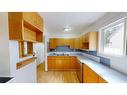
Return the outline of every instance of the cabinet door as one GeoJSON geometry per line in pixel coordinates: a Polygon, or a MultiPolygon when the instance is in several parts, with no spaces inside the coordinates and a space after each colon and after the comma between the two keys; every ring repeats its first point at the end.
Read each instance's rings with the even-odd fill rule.
{"type": "Polygon", "coordinates": [[[56,39],[52,38],[51,37],[49,43],[50,49],[55,49],[56,47],[56,39]]]}
{"type": "Polygon", "coordinates": [[[23,12],[23,19],[32,24],[35,25],[36,21],[36,17],[35,14],[37,13],[33,12],[23,12]]]}
{"type": "Polygon", "coordinates": [[[98,32],[90,32],[89,37],[89,50],[97,50],[98,42],[98,32]]]}
{"type": "Polygon", "coordinates": [[[64,70],[68,70],[71,69],[71,65],[70,58],[65,58],[63,61],[63,66],[64,70]]]}
{"type": "Polygon", "coordinates": [[[84,44],[86,36],[86,35],[85,33],[82,37],[82,41],[84,44]]]}
{"type": "Polygon", "coordinates": [[[78,49],[78,45],[77,40],[79,38],[75,38],[74,41],[74,49],[78,49]]]}
{"type": "Polygon", "coordinates": [[[65,45],[70,46],[70,39],[65,39],[64,41],[65,45]]]}
{"type": "Polygon", "coordinates": [[[43,21],[41,17],[40,17],[38,13],[34,12],[23,12],[23,19],[36,27],[41,30],[43,30],[43,21]]]}
{"type": "Polygon", "coordinates": [[[80,47],[80,46],[79,43],[80,45],[79,41],[80,43],[79,38],[77,38],[76,41],[76,49],[79,49],[80,47]]]}
{"type": "Polygon", "coordinates": [[[22,33],[23,29],[22,28],[22,13],[20,12],[10,12],[8,13],[8,17],[9,31],[9,40],[18,40],[22,41],[23,40],[22,35],[23,37],[22,33]]]}
{"type": "Polygon", "coordinates": [[[82,66],[83,64],[79,62],[78,65],[79,65],[79,69],[76,70],[78,79],[79,79],[80,83],[84,82],[83,81],[83,75],[82,66]]]}
{"type": "Polygon", "coordinates": [[[89,33],[86,33],[84,38],[84,42],[87,43],[89,43],[89,33]]]}
{"type": "Polygon", "coordinates": [[[98,83],[98,80],[99,76],[91,69],[86,65],[84,63],[83,68],[83,82],[86,83],[98,83]]]}
{"type": "Polygon", "coordinates": [[[79,38],[79,42],[80,46],[79,44],[79,49],[83,49],[82,46],[83,48],[82,36],[79,38]]]}
{"type": "Polygon", "coordinates": [[[69,39],[70,43],[70,48],[72,48],[73,50],[74,46],[74,39],[69,39]]]}
{"type": "Polygon", "coordinates": [[[56,61],[56,69],[60,70],[63,69],[63,60],[61,58],[57,58],[55,59],[56,61]]]}
{"type": "Polygon", "coordinates": [[[99,78],[99,83],[107,83],[107,81],[100,77],[99,78]]]}
{"type": "Polygon", "coordinates": [[[56,69],[56,61],[53,59],[48,59],[48,69],[51,70],[56,69]]]}
{"type": "Polygon", "coordinates": [[[39,14],[37,13],[35,14],[36,18],[35,21],[36,19],[35,23],[38,28],[43,31],[43,27],[44,23],[43,25],[43,20],[39,14]]]}
{"type": "Polygon", "coordinates": [[[70,57],[70,63],[71,67],[70,68],[72,69],[76,69],[76,57],[72,57],[74,56],[70,57]]]}
{"type": "Polygon", "coordinates": [[[63,45],[62,44],[62,39],[56,39],[56,47],[59,46],[63,45]]]}
{"type": "Polygon", "coordinates": [[[24,33],[23,39],[26,41],[34,41],[32,42],[36,41],[36,32],[32,31],[29,29],[24,27],[23,35],[24,33]]]}
{"type": "Polygon", "coordinates": [[[77,60],[79,59],[75,58],[75,69],[79,70],[81,67],[81,63],[77,60]]]}
{"type": "Polygon", "coordinates": [[[83,65],[83,83],[87,83],[88,81],[88,75],[89,77],[88,73],[89,69],[88,68],[84,63],[83,65]]]}

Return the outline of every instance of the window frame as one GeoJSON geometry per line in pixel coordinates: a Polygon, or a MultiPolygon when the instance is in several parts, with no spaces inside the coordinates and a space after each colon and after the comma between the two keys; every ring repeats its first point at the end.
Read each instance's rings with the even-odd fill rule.
{"type": "Polygon", "coordinates": [[[127,18],[124,18],[120,19],[116,21],[114,21],[114,22],[107,25],[99,29],[100,34],[99,39],[100,40],[99,43],[99,50],[98,50],[100,55],[104,55],[113,56],[127,56],[127,18]],[[119,55],[107,53],[104,52],[104,29],[115,26],[116,25],[121,24],[119,23],[124,23],[124,30],[123,43],[123,54],[121,55],[119,55]]]}

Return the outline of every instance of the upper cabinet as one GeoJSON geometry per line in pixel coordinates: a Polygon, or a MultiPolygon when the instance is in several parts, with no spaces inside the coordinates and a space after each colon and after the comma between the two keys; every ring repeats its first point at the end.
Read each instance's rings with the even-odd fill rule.
{"type": "Polygon", "coordinates": [[[54,49],[58,46],[66,46],[64,45],[69,46],[71,47],[69,48],[74,48],[74,39],[72,38],[51,38],[49,39],[50,45],[49,44],[50,48],[50,49],[54,49]]]}
{"type": "Polygon", "coordinates": [[[79,49],[80,47],[79,48],[80,43],[79,42],[79,38],[75,38],[74,41],[74,47],[75,49],[79,49]]]}
{"type": "Polygon", "coordinates": [[[8,13],[9,27],[9,39],[12,40],[24,41],[37,42],[42,42],[43,40],[43,20],[38,13],[34,12],[10,12],[8,13]]]}
{"type": "Polygon", "coordinates": [[[84,36],[83,34],[82,41],[82,49],[87,49],[93,51],[97,50],[98,42],[98,32],[90,32],[86,33],[84,36]]]}
{"type": "Polygon", "coordinates": [[[50,49],[54,49],[58,46],[62,46],[67,45],[71,47],[69,48],[78,49],[83,49],[93,51],[97,51],[98,41],[98,32],[89,32],[77,38],[65,38],[67,39],[63,38],[50,38],[50,42],[49,40],[50,44],[49,47],[50,45],[50,49]]]}
{"type": "Polygon", "coordinates": [[[49,41],[49,45],[50,49],[55,49],[56,47],[56,39],[54,38],[50,38],[49,41]]]}
{"type": "Polygon", "coordinates": [[[32,24],[34,26],[43,31],[43,21],[39,14],[38,14],[35,12],[23,12],[23,19],[28,22],[32,24]]]}

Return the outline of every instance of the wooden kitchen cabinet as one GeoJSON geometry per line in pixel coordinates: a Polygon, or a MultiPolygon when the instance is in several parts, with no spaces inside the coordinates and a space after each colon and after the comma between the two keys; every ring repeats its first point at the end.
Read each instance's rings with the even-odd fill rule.
{"type": "Polygon", "coordinates": [[[43,40],[43,20],[39,15],[38,13],[34,12],[10,12],[8,13],[9,29],[9,39],[12,40],[24,41],[37,42],[42,42],[43,40]]]}
{"type": "Polygon", "coordinates": [[[109,83],[107,81],[100,77],[99,78],[99,83],[109,83]]]}
{"type": "Polygon", "coordinates": [[[69,48],[78,49],[84,49],[88,50],[95,51],[97,50],[98,42],[98,32],[89,32],[83,35],[78,38],[69,38],[71,39],[67,38],[50,38],[50,49],[54,49],[58,46],[63,46],[67,45],[71,47],[69,48]]]}
{"type": "Polygon", "coordinates": [[[80,46],[79,39],[80,38],[75,38],[74,41],[74,49],[79,49],[79,44],[80,46]]]}
{"type": "Polygon", "coordinates": [[[71,60],[70,58],[65,58],[64,60],[63,58],[63,62],[62,67],[63,65],[63,70],[68,70],[72,68],[71,65],[72,67],[71,60]]]}
{"type": "Polygon", "coordinates": [[[97,51],[98,41],[98,32],[89,32],[83,35],[78,38],[69,38],[71,39],[67,38],[50,38],[50,49],[54,49],[58,46],[63,46],[67,45],[71,47],[69,48],[78,49],[84,49],[93,51],[97,51]]]}
{"type": "Polygon", "coordinates": [[[89,33],[85,33],[87,34],[84,34],[82,38],[83,38],[83,43],[88,43],[89,41],[89,33]]]}
{"type": "Polygon", "coordinates": [[[38,29],[43,30],[43,26],[42,19],[40,16],[41,15],[39,15],[35,12],[23,12],[23,19],[28,22],[32,24],[38,28],[38,29]]]}
{"type": "MultiPolygon", "coordinates": [[[[72,39],[69,39],[69,42],[70,48],[74,49],[74,38],[70,38],[72,39]]],[[[68,40],[67,38],[66,40],[68,40]]]]}
{"type": "Polygon", "coordinates": [[[50,38],[49,41],[49,45],[50,49],[55,49],[56,47],[56,39],[54,38],[50,38]]]}
{"type": "Polygon", "coordinates": [[[57,39],[56,40],[56,46],[61,46],[65,45],[65,40],[61,38],[57,39]]]}
{"type": "Polygon", "coordinates": [[[48,69],[51,70],[77,70],[79,67],[77,62],[76,57],[72,56],[48,56],[48,69]]]}
{"type": "Polygon", "coordinates": [[[77,57],[76,56],[72,56],[71,58],[70,56],[70,64],[71,64],[70,68],[75,69],[79,69],[79,65],[77,59],[77,57]]]}
{"type": "Polygon", "coordinates": [[[85,64],[83,64],[83,83],[109,83],[105,80],[94,71],[89,67],[85,64]]]}
{"type": "Polygon", "coordinates": [[[83,62],[82,64],[79,60],[78,63],[78,68],[76,72],[77,74],[77,76],[81,84],[83,81],[83,62]]]}
{"type": "Polygon", "coordinates": [[[57,69],[55,68],[56,66],[56,60],[50,59],[48,59],[48,69],[53,69],[51,68],[57,69]]]}
{"type": "Polygon", "coordinates": [[[84,63],[83,68],[83,83],[98,83],[98,80],[99,76],[90,68],[86,65],[84,63]]]}
{"type": "Polygon", "coordinates": [[[61,61],[61,58],[56,58],[58,59],[54,61],[56,61],[55,69],[62,70],[60,69],[64,69],[63,59],[64,60],[63,58],[61,61]]]}
{"type": "Polygon", "coordinates": [[[83,36],[79,37],[79,49],[83,49],[83,46],[82,37],[83,36]]]}
{"type": "Polygon", "coordinates": [[[98,32],[90,32],[89,37],[89,50],[97,50],[98,42],[98,32]]]}
{"type": "Polygon", "coordinates": [[[74,48],[74,39],[70,38],[51,38],[50,37],[49,42],[50,49],[54,49],[58,46],[70,46],[70,48],[74,48]]]}
{"type": "Polygon", "coordinates": [[[84,34],[82,38],[83,38],[82,41],[82,46],[83,44],[82,49],[87,49],[92,51],[96,51],[97,50],[98,42],[98,32],[89,32],[85,34],[84,34]]]}

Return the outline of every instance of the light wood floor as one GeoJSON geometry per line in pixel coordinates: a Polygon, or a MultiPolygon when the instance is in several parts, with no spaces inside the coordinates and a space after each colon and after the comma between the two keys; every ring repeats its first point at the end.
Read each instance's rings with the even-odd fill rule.
{"type": "Polygon", "coordinates": [[[37,69],[37,82],[40,83],[79,83],[79,80],[78,79],[75,71],[51,71],[45,72],[43,67],[44,67],[42,64],[38,66],[37,69]]]}

